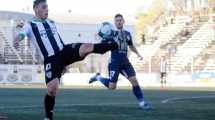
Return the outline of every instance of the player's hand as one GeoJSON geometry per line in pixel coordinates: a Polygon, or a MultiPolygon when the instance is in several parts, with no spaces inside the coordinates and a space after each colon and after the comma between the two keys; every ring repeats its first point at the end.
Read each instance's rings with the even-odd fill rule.
{"type": "Polygon", "coordinates": [[[141,60],[143,60],[143,57],[140,55],[138,55],[138,59],[141,60]]]}

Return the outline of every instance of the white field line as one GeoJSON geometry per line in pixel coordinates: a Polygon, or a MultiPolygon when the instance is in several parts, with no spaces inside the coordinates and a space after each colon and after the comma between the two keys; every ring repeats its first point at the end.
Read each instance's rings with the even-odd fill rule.
{"type": "Polygon", "coordinates": [[[185,97],[178,97],[165,99],[160,102],[163,104],[171,102],[179,101],[188,100],[196,99],[207,98],[215,98],[214,94],[212,97],[212,95],[210,96],[199,96],[185,97]]]}

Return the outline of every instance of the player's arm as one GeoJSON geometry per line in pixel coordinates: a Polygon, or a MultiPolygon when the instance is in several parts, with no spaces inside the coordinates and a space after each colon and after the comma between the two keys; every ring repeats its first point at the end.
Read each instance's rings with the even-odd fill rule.
{"type": "Polygon", "coordinates": [[[20,41],[24,40],[25,36],[25,34],[21,33],[16,33],[14,40],[14,47],[17,48],[19,44],[20,41]]]}
{"type": "Polygon", "coordinates": [[[136,54],[141,61],[143,58],[138,51],[134,45],[129,45],[130,50],[136,54]]]}
{"type": "Polygon", "coordinates": [[[26,23],[23,27],[21,27],[17,28],[17,32],[15,33],[14,40],[14,47],[17,48],[18,48],[19,44],[20,41],[24,40],[26,36],[30,37],[30,29],[31,29],[29,25],[29,24],[26,23]]]}
{"type": "Polygon", "coordinates": [[[128,37],[128,41],[127,42],[129,46],[130,50],[136,54],[141,61],[143,58],[140,54],[136,48],[133,43],[132,38],[129,32],[128,37]]]}

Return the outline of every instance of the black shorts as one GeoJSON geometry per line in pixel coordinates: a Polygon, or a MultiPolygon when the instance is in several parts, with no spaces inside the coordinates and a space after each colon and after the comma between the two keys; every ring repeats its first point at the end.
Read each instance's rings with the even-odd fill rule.
{"type": "Polygon", "coordinates": [[[52,80],[56,78],[58,78],[60,79],[64,71],[66,66],[75,62],[80,61],[84,59],[83,57],[80,57],[79,52],[80,46],[83,44],[79,43],[75,43],[73,44],[65,45],[63,49],[60,53],[53,56],[49,57],[44,60],[44,64],[45,76],[46,84],[52,80]]]}
{"type": "Polygon", "coordinates": [[[167,73],[165,72],[161,72],[161,78],[166,77],[167,73]]]}

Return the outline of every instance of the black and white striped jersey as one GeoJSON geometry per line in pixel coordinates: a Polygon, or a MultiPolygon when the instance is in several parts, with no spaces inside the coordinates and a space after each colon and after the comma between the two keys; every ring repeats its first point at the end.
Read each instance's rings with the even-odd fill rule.
{"type": "Polygon", "coordinates": [[[52,56],[59,53],[59,52],[63,50],[64,46],[64,44],[59,34],[56,26],[54,22],[54,21],[47,19],[42,21],[35,18],[27,22],[24,26],[20,33],[28,37],[29,40],[32,41],[32,42],[40,52],[40,54],[44,59],[48,57],[52,56]]]}

